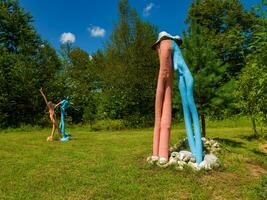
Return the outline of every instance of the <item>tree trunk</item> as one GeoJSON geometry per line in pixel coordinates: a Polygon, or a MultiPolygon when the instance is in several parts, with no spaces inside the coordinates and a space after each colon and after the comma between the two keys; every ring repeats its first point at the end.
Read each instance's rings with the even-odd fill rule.
{"type": "Polygon", "coordinates": [[[206,130],[205,117],[204,113],[201,113],[201,123],[202,133],[202,137],[206,137],[206,130]]]}

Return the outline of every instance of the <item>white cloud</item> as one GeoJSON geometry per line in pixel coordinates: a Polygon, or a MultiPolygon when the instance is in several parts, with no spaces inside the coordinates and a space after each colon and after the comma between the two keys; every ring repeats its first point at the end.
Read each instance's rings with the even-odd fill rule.
{"type": "Polygon", "coordinates": [[[93,26],[87,29],[89,32],[92,38],[93,37],[104,37],[105,35],[105,31],[106,33],[105,29],[102,28],[98,26],[93,26]]]}
{"type": "Polygon", "coordinates": [[[152,10],[155,6],[155,4],[151,2],[152,3],[147,4],[143,10],[143,15],[145,16],[149,16],[150,15],[152,10]]]}
{"type": "Polygon", "coordinates": [[[62,44],[69,43],[74,43],[76,39],[75,35],[72,33],[69,32],[61,34],[60,40],[62,44]]]}

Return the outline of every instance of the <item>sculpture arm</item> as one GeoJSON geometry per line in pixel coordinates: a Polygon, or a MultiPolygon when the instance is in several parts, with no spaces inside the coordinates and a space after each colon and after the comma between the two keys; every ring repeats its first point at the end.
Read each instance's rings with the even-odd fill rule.
{"type": "Polygon", "coordinates": [[[48,105],[48,102],[46,97],[42,90],[42,88],[39,90],[45,101],[46,105],[48,105]]]}
{"type": "Polygon", "coordinates": [[[55,109],[56,108],[63,102],[61,100],[59,103],[55,105],[55,109]]]}

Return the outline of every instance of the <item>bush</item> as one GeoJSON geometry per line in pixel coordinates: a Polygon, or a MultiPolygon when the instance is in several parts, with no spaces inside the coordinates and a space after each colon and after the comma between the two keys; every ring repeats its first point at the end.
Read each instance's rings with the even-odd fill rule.
{"type": "Polygon", "coordinates": [[[154,122],[154,118],[153,118],[150,116],[143,116],[135,115],[131,115],[124,119],[123,124],[124,122],[125,127],[130,128],[140,128],[149,127],[153,126],[154,122]]]}
{"type": "Polygon", "coordinates": [[[125,128],[124,124],[123,124],[122,120],[115,120],[108,119],[104,120],[101,120],[97,121],[93,124],[91,126],[92,131],[96,131],[111,130],[121,130],[125,128]]]}

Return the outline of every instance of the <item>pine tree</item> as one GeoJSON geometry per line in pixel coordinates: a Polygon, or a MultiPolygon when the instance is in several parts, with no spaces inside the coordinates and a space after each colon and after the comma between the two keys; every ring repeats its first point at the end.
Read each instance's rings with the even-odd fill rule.
{"type": "Polygon", "coordinates": [[[205,36],[205,32],[201,26],[197,24],[195,20],[193,20],[190,25],[186,33],[184,33],[184,51],[185,58],[194,78],[195,84],[195,96],[201,120],[202,130],[202,134],[204,138],[206,134],[206,129],[205,116],[216,109],[216,101],[220,97],[216,94],[218,89],[222,84],[223,74],[225,71],[225,66],[220,59],[219,59],[212,46],[205,36]]]}

